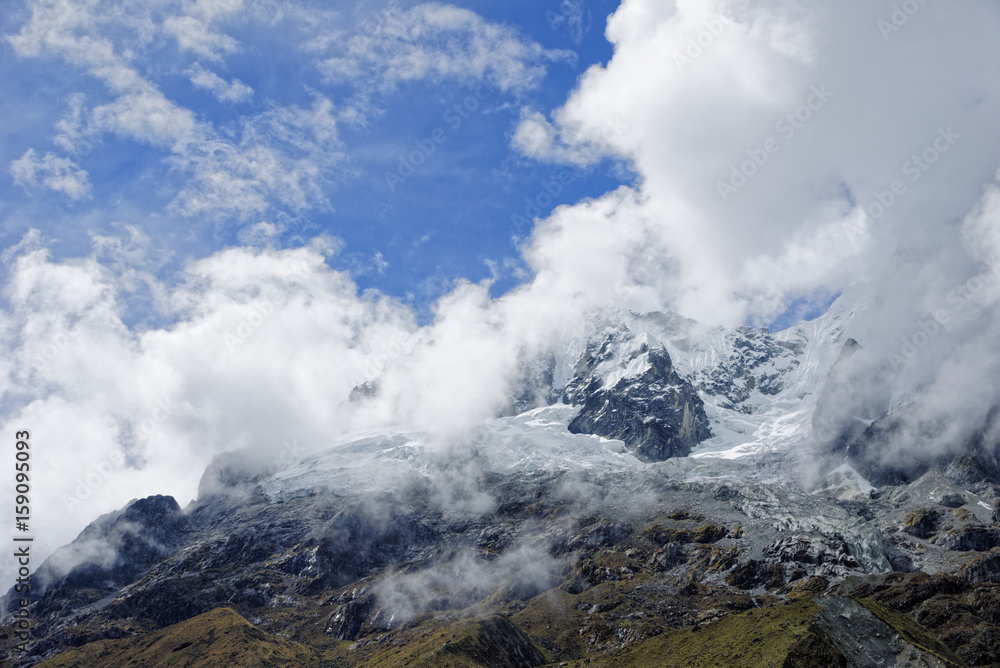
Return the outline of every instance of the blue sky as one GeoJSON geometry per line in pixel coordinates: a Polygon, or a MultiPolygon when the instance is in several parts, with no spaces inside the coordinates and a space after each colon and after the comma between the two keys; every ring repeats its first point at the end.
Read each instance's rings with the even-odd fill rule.
{"type": "MultiPolygon", "coordinates": [[[[501,294],[524,278],[515,245],[531,231],[511,225],[514,213],[523,215],[529,200],[537,200],[543,217],[556,206],[603,193],[633,178],[621,164],[608,160],[586,167],[544,164],[512,152],[509,141],[523,107],[549,110],[564,100],[586,67],[609,60],[612,50],[603,33],[613,2],[580,2],[459,2],[489,22],[511,26],[513,37],[564,53],[544,64],[546,72],[533,86],[506,91],[488,81],[476,100],[478,80],[462,77],[404,82],[390,90],[369,92],[371,110],[363,125],[339,124],[340,151],[344,153],[322,185],[323,201],[295,207],[271,199],[266,210],[241,217],[222,210],[180,215],[169,207],[184,183],[163,147],[105,131],[85,134],[76,156],[54,145],[55,126],[67,116],[73,96],[79,96],[85,111],[109,100],[108,86],[84,68],[57,56],[19,57],[10,42],[1,43],[0,80],[6,93],[0,103],[3,123],[0,164],[9,165],[30,150],[69,157],[89,174],[89,196],[75,199],[37,184],[17,186],[6,172],[0,204],[3,248],[16,244],[30,227],[44,231],[57,258],[87,255],[93,233],[112,234],[124,224],[140,226],[167,262],[158,270],[165,276],[185,261],[240,242],[240,233],[261,220],[281,225],[277,244],[294,246],[319,233],[328,233],[344,243],[330,265],[352,272],[360,289],[374,288],[403,299],[426,317],[428,305],[461,278],[477,281],[496,275],[494,294],[501,294]],[[400,156],[409,156],[440,127],[447,137],[407,179],[391,188],[384,174],[398,170],[400,156]],[[477,105],[467,117],[446,113],[472,97],[477,105]],[[561,177],[566,186],[544,188],[561,177]]],[[[141,46],[129,28],[114,24],[105,31],[119,50],[136,49],[130,63],[170,100],[222,133],[276,105],[310,107],[320,94],[337,107],[358,94],[364,83],[331,81],[315,67],[315,56],[295,47],[309,29],[286,18],[275,31],[253,20],[230,21],[239,49],[218,60],[180,49],[161,37],[141,46]],[[236,103],[217,99],[210,91],[193,86],[185,72],[197,63],[228,80],[236,79],[253,89],[251,97],[236,103]]],[[[382,30],[393,9],[374,5],[342,12],[337,18],[345,35],[382,30]]],[[[8,35],[18,33],[29,17],[25,3],[5,15],[1,29],[8,35]]]]}

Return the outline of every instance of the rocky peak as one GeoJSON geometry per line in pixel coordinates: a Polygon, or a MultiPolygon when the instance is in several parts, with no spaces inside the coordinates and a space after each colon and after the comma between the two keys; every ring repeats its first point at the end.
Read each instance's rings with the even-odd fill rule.
{"type": "MultiPolygon", "coordinates": [[[[137,580],[152,567],[174,554],[179,546],[187,543],[190,524],[173,497],[158,495],[132,501],[120,510],[102,516],[86,527],[72,543],[59,549],[31,576],[32,598],[41,598],[37,610],[41,614],[48,613],[53,602],[67,598],[79,602],[96,600],[137,580]]],[[[7,596],[8,606],[14,605],[13,589],[7,596]]]]}
{"type": "Polygon", "coordinates": [[[661,461],[669,458],[686,456],[700,442],[712,436],[702,400],[689,382],[678,375],[665,348],[650,350],[645,343],[635,349],[628,361],[630,365],[641,357],[645,368],[635,375],[622,377],[610,388],[596,374],[578,375],[566,391],[566,397],[573,403],[582,403],[582,408],[568,426],[571,433],[587,433],[620,440],[639,457],[649,461],[661,461]]]}

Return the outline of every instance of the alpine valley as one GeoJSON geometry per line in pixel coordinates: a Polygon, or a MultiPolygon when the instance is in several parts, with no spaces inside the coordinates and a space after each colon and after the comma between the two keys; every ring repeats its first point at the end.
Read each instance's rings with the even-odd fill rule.
{"type": "MultiPolygon", "coordinates": [[[[167,495],[140,499],[95,520],[71,543],[53,554],[31,578],[33,635],[28,654],[15,654],[6,638],[4,665],[45,667],[178,666],[675,666],[679,667],[1000,666],[1000,439],[991,413],[983,424],[923,433],[925,440],[948,440],[920,455],[900,456],[928,407],[919,387],[901,391],[891,383],[894,365],[869,353],[858,316],[875,307],[867,291],[854,285],[823,316],[776,333],[760,328],[711,328],[670,313],[595,312],[579,332],[547,354],[523,359],[506,408],[458,440],[445,442],[404,425],[353,434],[317,452],[226,453],[205,470],[198,498],[184,508],[167,495]]],[[[355,389],[351,402],[374,401],[380,392],[377,379],[355,389]]],[[[4,602],[8,616],[18,607],[12,590],[4,602]]]]}

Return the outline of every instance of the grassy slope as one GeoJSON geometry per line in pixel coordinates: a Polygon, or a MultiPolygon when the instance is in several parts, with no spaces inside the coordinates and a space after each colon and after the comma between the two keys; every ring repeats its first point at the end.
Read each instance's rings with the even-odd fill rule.
{"type": "Polygon", "coordinates": [[[451,623],[440,624],[440,620],[430,620],[406,631],[390,643],[373,643],[357,649],[350,658],[357,666],[365,668],[393,668],[397,666],[448,668],[476,668],[487,665],[499,668],[548,663],[549,657],[530,641],[517,626],[502,616],[489,616],[482,618],[461,620],[451,623]],[[535,659],[526,663],[527,658],[535,659]]]}
{"type": "Polygon", "coordinates": [[[965,666],[961,659],[940,640],[929,631],[917,623],[909,616],[873,599],[865,598],[855,600],[884,622],[893,628],[910,643],[942,659],[946,664],[960,668],[965,666]]]}
{"type": "MultiPolygon", "coordinates": [[[[460,612],[453,616],[431,618],[376,642],[364,642],[349,650],[350,642],[336,643],[337,651],[311,649],[302,643],[289,641],[256,629],[230,608],[220,608],[156,632],[124,640],[101,641],[70,650],[41,664],[40,668],[170,667],[195,668],[229,665],[253,668],[319,666],[318,653],[327,660],[365,668],[419,667],[466,668],[488,665],[505,666],[522,665],[509,654],[512,647],[543,661],[553,659],[522,635],[521,628],[542,641],[582,658],[569,663],[582,666],[585,653],[590,666],[611,666],[709,668],[721,666],[820,668],[836,664],[838,653],[812,625],[821,609],[808,598],[734,614],[697,628],[672,629],[622,651],[587,653],[579,631],[588,615],[571,605],[573,597],[557,590],[532,601],[536,604],[509,619],[492,616],[484,610],[460,612]]],[[[943,643],[907,616],[868,598],[858,602],[902,634],[908,641],[957,667],[964,664],[943,643]]]]}
{"type": "Polygon", "coordinates": [[[614,657],[591,660],[590,666],[654,666],[666,668],[716,668],[720,666],[744,666],[756,668],[781,667],[798,643],[808,641],[811,634],[811,626],[821,609],[809,600],[800,600],[784,605],[752,610],[727,617],[698,629],[685,629],[673,630],[648,640],[614,657]]]}
{"type": "Polygon", "coordinates": [[[131,666],[146,668],[215,668],[219,666],[239,666],[243,668],[267,668],[318,667],[319,662],[315,652],[301,644],[288,641],[265,633],[257,629],[230,608],[219,608],[155,632],[131,639],[98,641],[66,652],[40,664],[37,668],[123,668],[131,666]]]}

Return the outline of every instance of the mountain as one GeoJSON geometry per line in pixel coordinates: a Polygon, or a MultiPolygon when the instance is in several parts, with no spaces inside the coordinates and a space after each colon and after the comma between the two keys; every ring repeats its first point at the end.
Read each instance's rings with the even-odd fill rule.
{"type": "MultiPolygon", "coordinates": [[[[865,338],[855,330],[855,314],[869,306],[862,289],[846,292],[824,316],[777,333],[761,329],[708,327],[670,313],[599,312],[577,335],[522,365],[506,410],[455,442],[398,426],[344,437],[320,451],[299,456],[238,452],[218,456],[204,474],[197,499],[183,509],[171,497],[150,496],[99,518],[33,575],[34,640],[25,656],[5,647],[4,666],[207,665],[205,657],[231,656],[230,665],[439,666],[635,665],[1000,666],[1000,526],[989,428],[957,450],[901,463],[880,458],[880,438],[907,419],[913,402],[857,400],[883,376],[865,360],[865,338]]],[[[367,401],[378,393],[377,381],[353,393],[352,401],[367,401]]]]}

